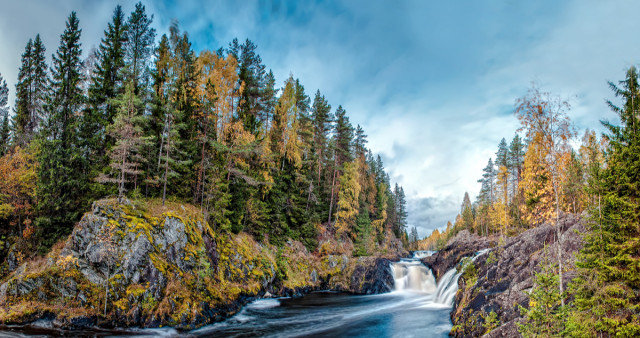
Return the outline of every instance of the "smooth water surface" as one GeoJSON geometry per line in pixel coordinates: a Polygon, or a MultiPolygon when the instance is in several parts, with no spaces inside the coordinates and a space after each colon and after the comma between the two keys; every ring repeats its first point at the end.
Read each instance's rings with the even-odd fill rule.
{"type": "Polygon", "coordinates": [[[244,337],[328,337],[447,337],[451,327],[449,316],[451,306],[433,303],[431,294],[408,292],[395,292],[378,295],[355,296],[347,294],[330,292],[316,292],[297,299],[266,299],[258,300],[246,306],[241,312],[227,320],[189,333],[195,336],[244,337]]]}

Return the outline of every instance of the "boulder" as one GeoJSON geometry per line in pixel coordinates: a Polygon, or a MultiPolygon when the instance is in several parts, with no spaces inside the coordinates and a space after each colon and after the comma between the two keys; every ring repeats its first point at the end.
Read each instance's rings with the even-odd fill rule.
{"type": "MultiPolygon", "coordinates": [[[[561,234],[561,255],[564,269],[563,280],[565,288],[574,277],[575,255],[582,247],[582,237],[586,230],[581,215],[562,214],[558,228],[547,223],[507,239],[504,243],[493,248],[486,254],[479,256],[474,262],[477,273],[474,279],[467,281],[463,276],[459,280],[459,287],[451,317],[454,327],[453,336],[480,336],[484,334],[493,337],[510,337],[519,336],[516,323],[521,319],[520,306],[527,308],[529,301],[528,292],[533,286],[533,278],[540,269],[539,265],[546,254],[552,262],[557,262],[558,245],[556,231],[559,229],[561,234]],[[491,312],[495,312],[501,325],[489,333],[483,326],[486,318],[491,312]]],[[[454,255],[461,250],[448,246],[446,251],[435,255],[454,255]]],[[[477,240],[472,240],[471,245],[476,249],[477,240]]],[[[463,241],[453,241],[460,245],[464,245],[463,241]]]]}

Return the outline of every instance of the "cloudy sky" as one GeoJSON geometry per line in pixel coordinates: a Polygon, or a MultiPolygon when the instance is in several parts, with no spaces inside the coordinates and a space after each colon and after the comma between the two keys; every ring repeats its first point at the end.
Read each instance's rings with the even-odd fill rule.
{"type": "MultiPolygon", "coordinates": [[[[465,190],[474,198],[479,190],[478,178],[489,157],[494,157],[500,138],[511,139],[519,125],[513,114],[515,100],[524,95],[533,81],[543,89],[570,100],[572,107],[569,115],[578,127],[600,130],[599,119],[615,119],[604,101],[612,96],[606,82],[622,80],[626,68],[637,63],[640,53],[637,36],[640,31],[640,1],[496,1],[374,1],[364,0],[301,2],[300,1],[142,1],[154,16],[154,26],[161,35],[175,18],[188,33],[196,51],[224,47],[235,37],[252,40],[267,67],[273,69],[279,84],[291,73],[300,79],[310,96],[319,88],[334,108],[341,104],[347,111],[354,125],[359,124],[366,130],[372,151],[381,155],[393,181],[404,187],[409,202],[409,226],[416,226],[421,237],[455,219],[465,190]]],[[[98,44],[117,3],[121,4],[127,13],[134,8],[134,1],[30,0],[0,0],[0,72],[9,84],[12,102],[21,54],[28,39],[40,32],[49,56],[56,50],[67,17],[72,10],[77,11],[83,31],[82,40],[85,53],[98,44]]]]}

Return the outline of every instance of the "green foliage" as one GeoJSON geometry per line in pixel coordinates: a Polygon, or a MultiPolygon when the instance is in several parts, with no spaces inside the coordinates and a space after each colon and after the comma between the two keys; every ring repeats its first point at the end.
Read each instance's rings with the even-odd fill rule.
{"type": "Polygon", "coordinates": [[[577,264],[579,275],[574,284],[575,304],[569,316],[568,333],[574,336],[594,335],[638,336],[640,332],[640,260],[637,253],[640,252],[640,228],[640,185],[640,123],[637,112],[640,107],[640,90],[636,68],[631,66],[626,75],[626,79],[620,82],[622,89],[610,83],[615,95],[623,98],[623,106],[619,107],[609,102],[610,108],[619,115],[622,124],[617,126],[605,121],[604,126],[610,131],[607,137],[610,143],[609,152],[604,169],[598,168],[594,147],[590,147],[591,159],[589,167],[590,179],[589,190],[598,198],[591,211],[591,233],[586,236],[586,241],[577,264]]]}
{"type": "Polygon", "coordinates": [[[485,334],[489,333],[500,325],[500,322],[497,315],[494,311],[491,311],[484,319],[483,328],[487,329],[486,330],[485,334]]]}
{"type": "Polygon", "coordinates": [[[48,117],[45,121],[45,127],[39,148],[41,150],[38,156],[38,209],[40,217],[36,221],[36,225],[40,227],[44,245],[49,246],[56,242],[58,238],[69,233],[73,225],[80,217],[87,205],[87,190],[88,182],[85,169],[87,160],[80,151],[78,133],[78,112],[84,100],[81,86],[82,82],[80,36],[79,22],[74,11],[68,18],[65,31],[61,36],[60,46],[53,59],[51,98],[47,106],[48,117]]]}
{"type": "Polygon", "coordinates": [[[529,303],[528,307],[520,307],[520,311],[524,318],[524,322],[518,326],[519,332],[525,337],[552,336],[560,336],[564,329],[564,324],[566,316],[566,311],[561,305],[561,295],[558,288],[559,278],[556,271],[557,265],[551,262],[545,250],[544,260],[539,265],[541,271],[535,275],[533,280],[534,286],[529,295],[529,303]]]}

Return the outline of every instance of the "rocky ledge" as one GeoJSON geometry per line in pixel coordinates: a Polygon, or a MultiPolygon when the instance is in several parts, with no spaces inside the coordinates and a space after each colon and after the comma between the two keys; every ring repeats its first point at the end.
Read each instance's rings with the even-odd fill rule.
{"type": "MultiPolygon", "coordinates": [[[[517,324],[521,319],[519,305],[528,309],[529,303],[528,292],[533,288],[533,278],[540,269],[539,265],[546,253],[551,261],[557,262],[558,243],[555,226],[545,224],[499,243],[478,237],[463,230],[458,235],[451,239],[445,249],[423,260],[428,265],[441,277],[442,272],[453,267],[465,256],[470,256],[475,252],[484,248],[492,248],[489,252],[480,256],[472,263],[473,267],[461,276],[458,282],[459,290],[456,296],[451,318],[454,325],[450,335],[458,337],[482,336],[493,337],[519,337],[517,324]],[[492,312],[496,315],[495,325],[484,325],[492,312]]],[[[560,217],[561,255],[563,263],[563,283],[565,287],[574,276],[575,255],[582,247],[582,236],[586,231],[581,215],[564,214],[560,217]]]]}
{"type": "Polygon", "coordinates": [[[56,327],[73,328],[92,326],[132,326],[149,327],[170,326],[187,330],[221,320],[239,311],[244,304],[256,298],[266,296],[298,296],[313,290],[328,289],[363,294],[387,292],[393,287],[393,278],[389,269],[389,258],[403,256],[407,252],[391,240],[385,257],[352,257],[347,253],[329,249],[347,247],[350,243],[321,243],[324,251],[311,253],[300,242],[290,241],[280,248],[255,241],[249,234],[234,234],[213,230],[203,219],[196,207],[171,203],[165,207],[151,201],[119,204],[114,200],[102,200],[94,203],[91,211],[84,215],[67,240],[56,245],[48,255],[20,265],[2,280],[0,288],[0,321],[4,324],[25,324],[41,319],[51,320],[56,327]]]}

